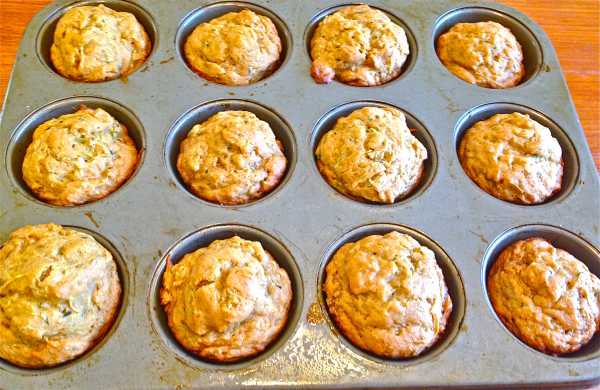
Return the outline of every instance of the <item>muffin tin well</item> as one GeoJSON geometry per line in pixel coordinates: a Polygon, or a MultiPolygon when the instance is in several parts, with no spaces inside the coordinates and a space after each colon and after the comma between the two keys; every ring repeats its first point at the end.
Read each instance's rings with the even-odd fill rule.
{"type": "Polygon", "coordinates": [[[121,286],[121,300],[119,305],[118,312],[110,328],[98,343],[80,356],[66,362],[48,368],[36,369],[22,368],[6,361],[0,358],[0,375],[2,370],[27,377],[34,376],[41,376],[60,372],[68,368],[80,365],[93,358],[96,354],[117,330],[127,308],[129,302],[130,286],[130,275],[128,269],[127,263],[117,248],[112,244],[110,240],[93,230],[77,226],[62,225],[63,227],[79,231],[88,234],[93,237],[96,241],[110,252],[117,267],[117,271],[121,286]]]}
{"type": "MultiPolygon", "coordinates": [[[[401,19],[383,8],[371,5],[370,6],[384,13],[396,24],[402,27],[405,32],[409,46],[409,53],[404,64],[403,64],[401,72],[396,78],[387,82],[386,85],[402,78],[413,68],[416,62],[418,54],[418,48],[417,41],[413,33],[407,24],[401,19]]],[[[357,5],[363,3],[343,3],[321,10],[315,15],[311,19],[304,33],[304,41],[306,48],[306,52],[311,62],[311,43],[314,32],[321,21],[326,17],[345,7],[352,5],[357,5]]],[[[378,86],[365,87],[368,88],[375,88],[378,86]]],[[[336,80],[333,80],[337,83],[340,83],[336,80]]]]}
{"type": "Polygon", "coordinates": [[[502,328],[512,335],[515,340],[524,347],[536,353],[557,361],[584,361],[600,357],[600,333],[596,333],[590,341],[579,350],[575,352],[558,356],[547,355],[534,349],[526,344],[505,327],[492,306],[487,287],[487,278],[494,262],[505,248],[511,244],[520,240],[536,237],[545,239],[557,248],[565,250],[584,263],[593,274],[600,275],[600,251],[591,244],[573,232],[555,226],[542,224],[530,224],[520,226],[507,230],[501,234],[490,244],[485,253],[482,262],[481,282],[489,309],[502,328]]]}
{"type": "MultiPolygon", "coordinates": [[[[123,12],[128,12],[134,15],[146,31],[152,45],[152,49],[146,61],[150,59],[158,42],[158,31],[153,17],[142,7],[129,1],[123,0],[85,0],[72,3],[57,9],[48,16],[42,25],[36,38],[36,49],[38,57],[43,64],[51,71],[57,75],[63,77],[55,70],[50,57],[50,51],[54,38],[54,33],[59,19],[68,11],[74,7],[81,6],[92,6],[102,4],[116,11],[123,12]]],[[[145,66],[142,63],[141,67],[145,66]]]]}
{"type": "Polygon", "coordinates": [[[370,5],[384,11],[407,32],[411,53],[399,78],[380,86],[356,88],[337,82],[319,86],[311,77],[309,43],[318,21],[346,4],[344,0],[157,1],[153,0],[61,0],[45,8],[28,26],[18,53],[0,123],[0,145],[6,168],[0,170],[0,245],[12,231],[24,225],[53,222],[99,232],[115,246],[125,286],[125,315],[95,352],[54,370],[22,370],[0,363],[0,383],[8,388],[100,388],[110,379],[111,388],[189,388],[226,389],[245,387],[429,387],[526,386],[600,383],[598,336],[577,354],[556,358],[526,348],[502,327],[490,309],[483,279],[500,250],[523,233],[541,235],[586,262],[597,276],[600,238],[600,181],[551,43],[542,30],[522,13],[498,4],[462,0],[408,1],[368,0],[370,5]],[[186,253],[233,234],[259,241],[290,274],[295,298],[286,329],[265,353],[230,365],[206,362],[185,351],[171,335],[158,296],[167,257],[176,262],[186,253]],[[321,291],[324,266],[338,247],[367,235],[392,231],[407,233],[434,251],[455,305],[444,337],[421,356],[405,360],[380,359],[358,349],[341,336],[329,318],[321,291]],[[55,207],[35,199],[21,179],[21,162],[34,130],[42,122],[77,109],[80,104],[104,108],[125,126],[143,154],[139,169],[118,191],[102,200],[75,207],[55,207]],[[338,118],[367,105],[396,107],[406,114],[409,127],[429,152],[421,185],[407,196],[390,205],[367,204],[341,195],[324,180],[316,167],[314,152],[321,135],[332,128],[338,118]],[[221,110],[249,110],[268,123],[284,147],[289,166],[284,179],[270,194],[246,205],[220,206],[190,194],[175,168],[180,143],[191,128],[221,110]],[[477,187],[462,170],[456,148],[465,129],[498,112],[523,112],[550,129],[562,146],[564,161],[563,190],[540,206],[521,206],[495,199],[477,187]],[[47,57],[57,19],[72,6],[99,3],[133,13],[145,27],[154,45],[149,60],[127,78],[97,83],[73,82],[55,74],[47,57]],[[285,47],[279,68],[271,77],[240,88],[206,81],[188,68],[182,54],[183,41],[200,22],[246,7],[273,19],[285,47]],[[523,47],[528,79],[515,88],[496,90],[471,86],[450,74],[436,57],[435,40],[456,22],[494,20],[510,28],[523,47]],[[535,221],[540,227],[521,228],[535,221]]]}
{"type": "MultiPolygon", "coordinates": [[[[579,159],[574,146],[566,132],[558,125],[544,114],[526,106],[517,104],[507,103],[492,103],[479,106],[472,109],[465,113],[459,120],[455,128],[455,141],[456,153],[458,153],[459,146],[464,133],[478,122],[488,119],[497,114],[509,114],[515,112],[531,116],[531,118],[549,129],[553,137],[557,139],[562,149],[563,169],[562,188],[549,199],[540,204],[545,205],[552,203],[561,201],[569,195],[576,185],[579,175],[579,159]]],[[[522,207],[535,207],[540,205],[519,205],[522,207]]],[[[473,181],[472,184],[478,188],[476,184],[473,181]]],[[[501,203],[506,201],[498,199],[501,203]]]]}
{"type": "MultiPolygon", "coordinates": [[[[365,107],[392,108],[398,109],[405,115],[408,128],[413,130],[413,134],[423,145],[427,150],[427,158],[424,162],[424,168],[422,176],[415,189],[402,197],[398,198],[393,205],[397,205],[407,202],[423,193],[430,186],[434,179],[438,166],[438,159],[436,146],[432,136],[422,123],[411,114],[400,108],[389,104],[377,101],[356,101],[334,107],[320,118],[314,127],[311,138],[311,147],[313,155],[313,166],[317,172],[319,172],[316,162],[316,150],[323,135],[332,129],[339,118],[348,116],[354,111],[365,107]]],[[[391,206],[387,204],[380,204],[363,199],[353,198],[348,195],[339,193],[343,196],[361,203],[380,206],[391,206]]],[[[324,183],[333,191],[338,192],[327,181],[323,178],[324,183]]]]}
{"type": "Polygon", "coordinates": [[[111,115],[127,128],[129,135],[134,142],[139,153],[139,159],[138,164],[133,173],[121,187],[106,197],[95,202],[99,202],[111,196],[121,190],[135,177],[143,162],[145,155],[146,144],[144,127],[134,113],[119,103],[103,98],[91,96],[77,96],[79,97],[66,98],[52,102],[36,110],[19,123],[13,132],[7,148],[5,162],[8,173],[14,184],[27,197],[50,207],[63,207],[61,206],[54,206],[39,200],[24,181],[22,175],[22,166],[26,151],[32,140],[35,129],[47,121],[58,117],[62,115],[74,113],[82,106],[94,109],[99,108],[103,109],[111,115]]]}
{"type": "Polygon", "coordinates": [[[183,114],[172,126],[165,141],[164,156],[167,168],[179,188],[191,196],[207,204],[223,207],[233,207],[238,208],[258,202],[275,194],[284,186],[291,176],[295,166],[297,157],[296,144],[294,133],[288,123],[275,112],[253,101],[245,100],[228,99],[209,102],[195,107],[183,114]],[[212,116],[221,111],[233,111],[240,110],[252,112],[260,119],[268,123],[276,137],[282,144],[287,161],[287,167],[286,174],[277,187],[263,197],[242,205],[227,206],[209,202],[198,197],[189,190],[177,170],[177,161],[181,143],[194,126],[207,120],[212,116]]]}
{"type": "MultiPolygon", "coordinates": [[[[292,36],[285,22],[276,14],[268,9],[253,3],[238,1],[224,1],[206,5],[196,9],[187,14],[182,20],[177,31],[175,38],[175,45],[179,59],[185,64],[189,71],[195,74],[194,70],[190,68],[184,54],[184,46],[188,37],[198,25],[231,12],[239,12],[245,9],[249,9],[257,14],[265,16],[271,19],[276,28],[282,44],[281,60],[274,72],[258,82],[266,79],[277,72],[281,67],[285,65],[291,55],[292,47],[292,36]]],[[[204,82],[208,81],[198,75],[199,80],[204,82]]]]}
{"type": "Polygon", "coordinates": [[[462,278],[458,269],[446,252],[434,241],[423,233],[406,226],[393,224],[371,224],[357,227],[347,232],[330,245],[324,253],[318,275],[317,283],[318,299],[323,314],[332,330],[342,341],[347,348],[354,353],[379,363],[406,366],[425,362],[435,357],[451,346],[460,329],[466,309],[466,298],[462,278]],[[453,306],[452,311],[445,330],[436,343],[416,357],[404,359],[388,359],[380,357],[357,347],[339,331],[329,314],[322,286],[325,280],[325,268],[336,252],[345,244],[355,242],[370,235],[384,235],[392,231],[396,231],[410,236],[426,247],[433,251],[438,264],[442,271],[453,306]]]}
{"type": "MultiPolygon", "coordinates": [[[[513,16],[499,10],[485,7],[473,6],[454,9],[441,16],[436,22],[433,32],[433,46],[436,47],[439,36],[445,33],[453,26],[458,23],[473,23],[489,21],[496,22],[510,29],[522,48],[524,60],[525,74],[519,85],[512,88],[514,88],[524,85],[529,81],[534,79],[544,64],[543,52],[539,43],[534,33],[525,25],[513,16]]],[[[444,65],[438,59],[437,63],[445,69],[444,65]]],[[[448,72],[447,73],[458,80],[461,80],[448,72]]]]}
{"type": "Polygon", "coordinates": [[[302,278],[298,267],[292,255],[284,245],[270,234],[253,227],[234,224],[209,226],[191,233],[180,239],[171,246],[157,265],[151,281],[148,305],[153,328],[159,334],[165,345],[183,361],[193,367],[209,367],[232,370],[248,367],[267,358],[278,350],[295,332],[301,313],[304,295],[302,278]],[[243,239],[260,242],[264,249],[272,255],[277,262],[287,273],[290,279],[292,287],[292,301],[287,321],[283,331],[272,343],[267,349],[258,355],[230,363],[220,363],[204,360],[187,351],[177,342],[168,325],[168,321],[160,302],[160,291],[162,287],[162,280],[168,258],[174,265],[187,254],[209,245],[214,241],[230,238],[236,235],[243,239]]]}

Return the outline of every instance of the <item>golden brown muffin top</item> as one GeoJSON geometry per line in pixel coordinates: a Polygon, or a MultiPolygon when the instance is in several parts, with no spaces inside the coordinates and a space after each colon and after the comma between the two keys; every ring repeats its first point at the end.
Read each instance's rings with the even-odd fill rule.
{"type": "Polygon", "coordinates": [[[437,263],[433,252],[408,235],[394,232],[383,235],[372,235],[342,246],[335,254],[327,266],[324,288],[328,310],[339,329],[353,344],[382,357],[393,358],[403,358],[416,356],[435,343],[444,330],[452,308],[452,302],[448,293],[442,272],[437,263]]]}
{"type": "Polygon", "coordinates": [[[51,50],[51,59],[54,66],[59,73],[68,78],[78,81],[95,82],[109,80],[128,75],[140,66],[148,56],[151,50],[151,43],[144,28],[131,13],[115,11],[101,4],[96,6],[81,6],[70,9],[59,19],[54,35],[54,40],[51,50]]]}
{"type": "Polygon", "coordinates": [[[459,158],[466,173],[475,183],[487,192],[500,199],[523,204],[535,204],[544,202],[561,189],[563,171],[562,152],[561,146],[548,129],[526,115],[517,112],[509,114],[497,114],[486,120],[478,122],[465,132],[459,147],[459,158]]]}
{"type": "Polygon", "coordinates": [[[509,29],[496,22],[487,21],[475,23],[459,23],[453,26],[450,30],[439,37],[437,44],[437,52],[440,59],[450,72],[469,83],[490,88],[508,88],[519,84],[525,73],[521,46],[515,37],[509,29]]]}
{"type": "Polygon", "coordinates": [[[176,339],[189,351],[203,358],[224,362],[234,361],[260,353],[279,335],[285,325],[290,307],[292,295],[291,284],[287,274],[259,242],[245,240],[235,236],[229,239],[213,241],[208,247],[201,248],[184,256],[178,264],[172,265],[169,260],[164,276],[160,297],[168,318],[168,323],[176,339]]]}
{"type": "Polygon", "coordinates": [[[198,25],[186,40],[184,47],[185,58],[193,69],[203,77],[214,82],[229,85],[244,85],[256,82],[264,78],[274,71],[278,65],[282,49],[281,41],[276,28],[271,19],[250,10],[245,9],[239,12],[231,12],[198,25]]]}
{"type": "Polygon", "coordinates": [[[46,202],[57,205],[70,206],[97,200],[104,197],[117,189],[128,179],[137,165],[138,155],[134,142],[129,136],[126,128],[101,108],[93,109],[82,106],[77,112],[49,120],[35,129],[32,142],[27,148],[22,167],[24,180],[37,197],[46,202]]]}
{"type": "Polygon", "coordinates": [[[488,290],[493,307],[505,325],[525,343],[536,349],[549,354],[562,354],[576,351],[589,341],[596,332],[600,331],[600,279],[589,271],[586,265],[564,250],[553,247],[550,243],[541,238],[534,237],[516,242],[507,247],[493,264],[488,277],[488,290]]]}
{"type": "Polygon", "coordinates": [[[339,118],[333,128],[322,136],[315,153],[319,169],[331,185],[344,194],[378,203],[392,203],[398,198],[409,193],[419,183],[423,170],[423,161],[427,159],[427,150],[411,133],[407,126],[405,115],[395,108],[365,107],[354,111],[349,116],[339,118]]]}
{"type": "Polygon", "coordinates": [[[409,54],[409,46],[405,31],[391,20],[386,14],[367,5],[357,5],[345,7],[326,17],[320,22],[315,31],[311,40],[311,56],[313,61],[311,70],[311,74],[317,83],[329,83],[335,78],[346,84],[361,86],[371,86],[383,84],[397,77],[400,73],[401,69],[409,54]]]}
{"type": "Polygon", "coordinates": [[[203,199],[222,204],[242,204],[261,197],[271,191],[279,184],[286,172],[287,162],[281,143],[277,140],[268,123],[259,119],[255,114],[247,111],[222,111],[212,116],[207,120],[194,126],[180,145],[180,151],[177,162],[177,168],[183,180],[191,191],[203,199]]]}
{"type": "Polygon", "coordinates": [[[116,266],[111,253],[88,234],[53,224],[24,226],[14,231],[0,249],[0,357],[19,366],[37,368],[57,365],[79,356],[95,345],[111,326],[120,303],[121,288],[116,266]]]}

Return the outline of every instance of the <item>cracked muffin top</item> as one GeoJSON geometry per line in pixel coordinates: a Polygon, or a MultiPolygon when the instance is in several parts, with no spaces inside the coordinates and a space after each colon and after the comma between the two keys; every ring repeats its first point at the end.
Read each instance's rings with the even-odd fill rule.
{"type": "Polygon", "coordinates": [[[520,44],[509,29],[496,22],[487,21],[475,23],[459,23],[453,26],[450,30],[439,37],[437,43],[437,52],[441,61],[449,71],[466,82],[484,87],[500,89],[512,87],[520,83],[525,73],[522,49],[520,44]]]}
{"type": "Polygon", "coordinates": [[[287,274],[259,242],[246,240],[235,236],[228,239],[214,241],[208,246],[187,254],[175,265],[168,261],[160,293],[160,299],[168,318],[168,324],[175,337],[184,348],[202,358],[222,362],[231,362],[260,353],[280,334],[286,324],[292,297],[291,283],[287,274]]]}
{"type": "Polygon", "coordinates": [[[311,75],[317,83],[328,83],[335,79],[347,84],[359,86],[373,86],[383,84],[395,78],[401,73],[402,67],[409,54],[409,46],[405,31],[384,13],[367,5],[347,6],[324,18],[316,28],[310,43],[312,61],[311,75]]]}
{"type": "Polygon", "coordinates": [[[268,123],[259,119],[255,114],[247,111],[223,111],[214,115],[207,120],[194,126],[180,145],[180,150],[177,161],[177,168],[184,182],[193,193],[202,198],[215,203],[232,205],[246,203],[262,197],[274,189],[282,180],[286,172],[287,160],[283,152],[283,146],[276,138],[268,123]]]}
{"type": "Polygon", "coordinates": [[[411,132],[407,127],[405,115],[395,108],[364,107],[356,110],[346,117],[339,118],[333,128],[323,135],[316,149],[317,166],[327,181],[337,190],[352,197],[378,203],[392,203],[411,192],[420,182],[424,169],[424,162],[427,158],[427,150],[411,132]]]}
{"type": "Polygon", "coordinates": [[[459,158],[466,173],[478,186],[495,197],[506,201],[523,204],[539,204],[550,198],[561,189],[563,172],[562,149],[557,139],[552,136],[550,130],[526,115],[517,112],[509,114],[497,114],[486,120],[478,122],[471,128],[466,131],[460,142],[459,149],[459,158]]]}
{"type": "Polygon", "coordinates": [[[126,128],[102,108],[93,109],[83,106],[77,111],[45,122],[34,130],[32,143],[28,146],[22,165],[23,179],[36,196],[47,203],[63,206],[73,206],[101,199],[118,189],[132,174],[138,164],[138,151],[126,128]]]}
{"type": "Polygon", "coordinates": [[[198,25],[188,37],[184,45],[185,58],[193,70],[201,76],[211,81],[227,85],[246,85],[261,80],[275,71],[279,64],[282,50],[282,43],[274,24],[270,18],[246,9],[239,12],[231,12],[198,25]]]}
{"type": "Polygon", "coordinates": [[[54,39],[51,49],[51,61],[57,71],[63,76],[76,81],[93,82],[104,81],[126,76],[133,72],[146,60],[151,50],[151,42],[144,28],[138,21],[133,14],[126,12],[117,12],[101,4],[96,6],[83,6],[75,7],[66,12],[59,20],[54,33],[54,39]]]}
{"type": "Polygon", "coordinates": [[[452,310],[452,304],[442,272],[436,261],[434,253],[408,235],[393,231],[384,235],[372,235],[342,246],[327,265],[324,286],[327,308],[333,320],[341,332],[358,347],[385,358],[404,358],[417,356],[436,342],[445,329],[452,310]]]}
{"type": "Polygon", "coordinates": [[[121,297],[121,286],[116,265],[110,252],[101,245],[91,236],[85,233],[53,224],[26,226],[16,230],[0,248],[0,358],[22,367],[39,368],[54,366],[78,357],[96,345],[110,328],[116,317],[121,297]]]}
{"type": "Polygon", "coordinates": [[[528,345],[544,353],[558,355],[577,351],[591,339],[600,329],[600,279],[588,270],[586,265],[566,251],[556,248],[543,238],[534,237],[515,242],[502,251],[490,270],[487,282],[489,295],[494,309],[507,328],[528,345]]]}

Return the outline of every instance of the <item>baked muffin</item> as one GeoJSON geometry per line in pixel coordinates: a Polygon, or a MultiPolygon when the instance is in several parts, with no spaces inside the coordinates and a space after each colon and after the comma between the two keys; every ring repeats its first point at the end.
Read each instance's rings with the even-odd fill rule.
{"type": "Polygon", "coordinates": [[[324,287],[327,308],[338,329],[356,346],[384,358],[407,358],[417,356],[435,343],[444,331],[452,310],[452,304],[442,272],[436,261],[434,253],[408,235],[393,231],[384,235],[372,235],[342,246],[334,255],[326,267],[324,287]]]}
{"type": "Polygon", "coordinates": [[[564,250],[556,248],[542,238],[535,237],[515,242],[504,249],[492,266],[487,279],[488,292],[494,309],[506,327],[528,345],[544,353],[557,355],[577,351],[591,339],[595,333],[600,331],[600,279],[589,271],[586,265],[564,250]]]}
{"type": "Polygon", "coordinates": [[[110,252],[101,245],[91,236],[85,233],[53,224],[45,224],[23,227],[14,231],[0,249],[0,358],[19,366],[29,368],[40,368],[54,366],[78,357],[95,346],[109,330],[117,315],[121,298],[121,287],[116,265],[110,252]]]}
{"type": "Polygon", "coordinates": [[[367,5],[354,5],[343,8],[324,18],[317,27],[311,39],[310,48],[312,60],[311,75],[317,83],[330,83],[334,78],[344,83],[357,86],[373,86],[383,84],[395,78],[401,73],[402,67],[409,54],[409,46],[405,31],[384,13],[367,5]]]}
{"type": "Polygon", "coordinates": [[[349,116],[339,118],[333,128],[322,136],[315,153],[319,170],[328,182],[337,190],[352,197],[378,203],[392,203],[397,199],[410,193],[419,183],[424,170],[424,162],[427,158],[427,150],[411,132],[407,126],[405,115],[395,108],[365,107],[354,111],[349,116]]]}
{"type": "Polygon", "coordinates": [[[520,83],[525,73],[522,49],[520,44],[509,29],[496,22],[488,21],[475,23],[459,23],[453,26],[450,30],[439,37],[437,43],[437,53],[441,61],[450,72],[466,82],[488,88],[495,88],[499,89],[512,87],[520,83]]]}
{"type": "Polygon", "coordinates": [[[185,58],[194,71],[204,78],[217,83],[228,85],[246,85],[261,80],[275,71],[279,64],[282,50],[282,44],[276,28],[271,19],[265,16],[257,14],[250,10],[245,9],[239,12],[231,12],[201,24],[197,26],[187,38],[184,47],[185,58]]]}
{"type": "Polygon", "coordinates": [[[228,239],[214,241],[208,246],[187,254],[175,266],[168,260],[160,294],[160,299],[168,318],[168,324],[174,336],[185,349],[204,359],[220,362],[231,362],[258,354],[277,338],[286,324],[292,296],[291,284],[287,274],[259,242],[251,241],[235,236],[228,239]]]}
{"type": "Polygon", "coordinates": [[[141,65],[149,55],[151,50],[151,43],[144,28],[132,14],[127,12],[117,12],[101,4],[96,6],[81,6],[75,7],[66,12],[59,20],[54,33],[54,41],[51,48],[51,61],[57,71],[63,76],[76,81],[95,82],[109,80],[129,75],[141,65]]]}
{"type": "Polygon", "coordinates": [[[27,185],[38,198],[48,203],[63,206],[73,206],[101,199],[118,189],[132,174],[138,162],[138,151],[126,128],[101,108],[93,109],[82,106],[78,111],[49,120],[35,129],[32,142],[27,148],[22,167],[23,178],[27,185]]]}
{"type": "Polygon", "coordinates": [[[459,149],[459,158],[466,173],[479,187],[499,199],[520,204],[539,204],[549,199],[561,189],[563,172],[562,150],[560,144],[552,135],[549,129],[543,126],[526,115],[517,112],[509,114],[497,114],[486,120],[478,122],[471,128],[466,131],[460,142],[459,149]]]}
{"type": "Polygon", "coordinates": [[[181,143],[177,163],[177,168],[182,179],[192,192],[203,199],[220,204],[233,205],[246,203],[264,196],[276,187],[285,175],[287,163],[281,142],[277,140],[268,123],[261,120],[253,113],[245,111],[221,111],[203,122],[194,126],[181,143]]]}

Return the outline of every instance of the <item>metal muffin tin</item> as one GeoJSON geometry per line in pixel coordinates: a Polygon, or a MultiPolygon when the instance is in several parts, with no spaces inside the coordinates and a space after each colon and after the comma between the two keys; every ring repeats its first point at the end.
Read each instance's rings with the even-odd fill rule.
{"type": "Polygon", "coordinates": [[[487,271],[501,249],[515,240],[535,235],[545,237],[583,260],[595,274],[600,274],[600,187],[597,172],[552,46],[543,31],[522,13],[497,4],[450,0],[433,2],[368,0],[407,28],[412,53],[400,77],[380,87],[360,88],[342,84],[318,85],[309,77],[310,61],[307,45],[316,22],[344,2],[331,0],[227,2],[201,1],[106,0],[102,1],[59,1],[43,10],[29,24],[17,55],[0,126],[0,144],[6,169],[0,170],[0,242],[22,225],[52,222],[92,231],[116,256],[125,292],[120,318],[98,346],[80,358],[60,366],[43,370],[25,370],[0,361],[0,388],[231,388],[244,386],[393,387],[568,385],[588,385],[600,381],[600,334],[576,354],[553,358],[527,347],[503,327],[490,306],[485,285],[487,271]],[[233,234],[261,241],[291,276],[295,296],[288,324],[281,337],[260,356],[231,365],[203,361],[184,351],[171,336],[157,298],[167,255],[175,262],[186,252],[233,234]],[[394,230],[406,232],[435,251],[455,305],[445,337],[420,357],[407,360],[384,360],[357,349],[338,334],[326,312],[320,286],[324,266],[337,247],[366,235],[394,230]],[[127,126],[143,153],[140,167],[125,185],[105,199],[78,207],[53,207],[35,199],[21,180],[20,164],[34,128],[45,120],[76,109],[81,104],[104,108],[127,126]],[[367,103],[392,105],[408,112],[409,123],[430,153],[424,181],[418,189],[393,205],[366,204],[343,196],[328,185],[316,169],[313,151],[320,136],[340,116],[367,103]],[[244,206],[224,207],[196,199],[181,183],[173,163],[180,139],[197,122],[215,111],[234,108],[248,109],[269,123],[285,147],[289,165],[285,180],[271,195],[244,206]],[[528,113],[551,129],[562,145],[566,164],[563,191],[539,206],[521,206],[498,200],[479,189],[462,171],[455,148],[464,130],[475,121],[512,110],[528,113]],[[154,44],[149,60],[129,78],[100,83],[76,83],[55,74],[47,57],[56,20],[70,6],[101,3],[134,13],[145,26],[154,44]],[[180,52],[181,43],[196,23],[242,7],[277,16],[276,23],[285,45],[281,67],[269,77],[248,87],[229,87],[206,81],[189,70],[180,52]],[[523,46],[528,80],[514,88],[496,91],[466,84],[446,71],[435,54],[434,39],[458,21],[496,20],[511,28],[523,46]]]}

